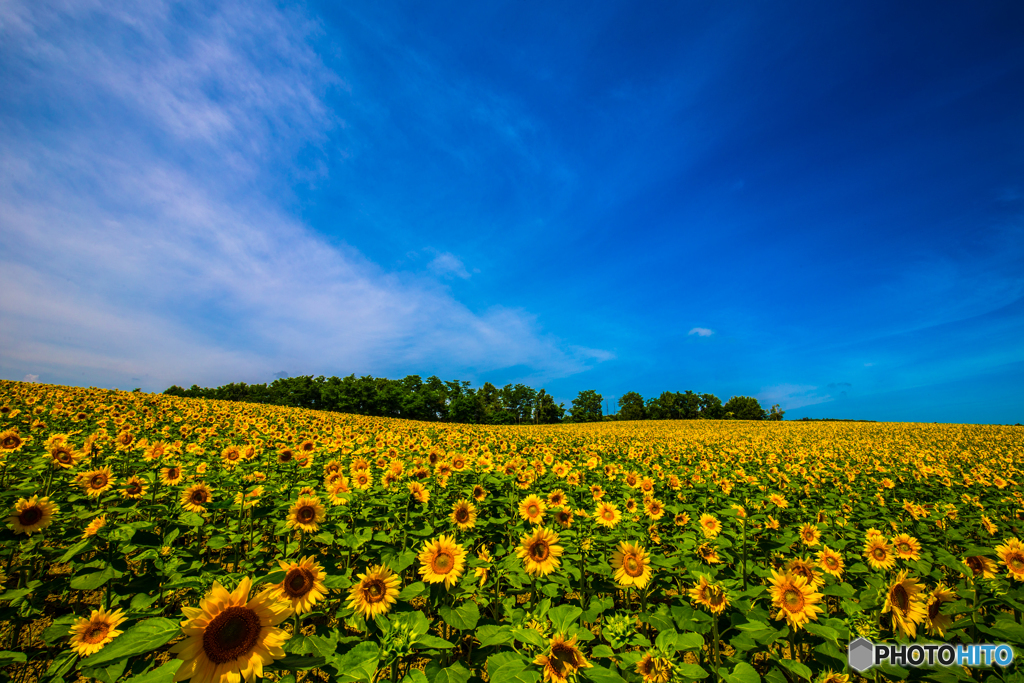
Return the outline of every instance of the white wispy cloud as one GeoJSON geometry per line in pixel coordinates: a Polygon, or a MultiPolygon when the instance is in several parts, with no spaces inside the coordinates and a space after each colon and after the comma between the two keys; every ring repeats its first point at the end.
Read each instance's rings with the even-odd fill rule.
{"type": "Polygon", "coordinates": [[[702,337],[708,337],[714,334],[713,330],[706,328],[696,327],[691,329],[688,333],[688,335],[696,335],[702,337]]]}
{"type": "Polygon", "coordinates": [[[830,394],[819,394],[817,386],[809,385],[780,384],[762,388],[755,396],[764,405],[773,405],[778,403],[783,410],[795,409],[835,400],[830,394]]]}
{"type": "MultiPolygon", "coordinates": [[[[4,233],[0,262],[0,361],[15,372],[31,370],[45,381],[82,375],[97,383],[143,378],[152,385],[262,380],[283,367],[295,372],[393,372],[429,368],[454,375],[524,365],[542,380],[573,374],[611,356],[607,352],[575,346],[548,335],[530,312],[498,305],[471,311],[435,280],[405,272],[387,272],[345,244],[329,243],[292,216],[274,198],[283,165],[289,178],[322,172],[293,162],[296,156],[320,144],[328,130],[345,125],[344,118],[325,104],[327,93],[345,89],[345,81],[322,64],[310,42],[318,27],[307,17],[260,3],[227,3],[211,11],[189,11],[188,25],[175,24],[181,9],[158,3],[69,3],[58,11],[33,3],[5,3],[0,14],[0,56],[23,77],[13,98],[58,106],[71,125],[50,126],[11,118],[0,119],[0,232],[4,233]]],[[[470,277],[460,258],[437,252],[429,270],[450,277],[470,277]]]]}
{"type": "Polygon", "coordinates": [[[436,274],[446,278],[457,277],[463,279],[469,279],[471,275],[460,258],[449,252],[437,253],[428,265],[429,269],[436,274]]]}

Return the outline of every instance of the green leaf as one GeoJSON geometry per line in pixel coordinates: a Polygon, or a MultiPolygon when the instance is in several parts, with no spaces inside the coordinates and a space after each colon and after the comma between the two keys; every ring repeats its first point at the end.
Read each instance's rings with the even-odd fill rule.
{"type": "Polygon", "coordinates": [[[533,629],[525,628],[513,628],[511,633],[515,640],[533,645],[542,648],[547,646],[547,642],[539,632],[533,629]]]}
{"type": "Polygon", "coordinates": [[[208,547],[211,549],[220,549],[228,545],[229,541],[227,537],[223,535],[216,535],[209,538],[208,543],[208,547]]]}
{"type": "Polygon", "coordinates": [[[738,662],[731,673],[723,667],[719,671],[722,679],[729,683],[761,683],[762,679],[755,669],[749,664],[745,662],[738,662]]]}
{"type": "MultiPolygon", "coordinates": [[[[531,667],[529,662],[521,659],[508,660],[505,664],[495,668],[493,674],[490,675],[490,683],[536,683],[541,677],[539,673],[531,667]]],[[[439,678],[433,683],[441,683],[439,678]]]]}
{"type": "Polygon", "coordinates": [[[74,650],[68,649],[61,652],[50,664],[45,673],[46,676],[52,677],[53,680],[60,680],[68,673],[72,670],[78,658],[77,654],[74,650]]]}
{"type": "Polygon", "coordinates": [[[554,630],[561,633],[566,633],[569,629],[570,625],[578,619],[583,614],[583,610],[576,606],[563,604],[548,611],[547,617],[551,620],[554,630]]]}
{"type": "Polygon", "coordinates": [[[417,649],[449,649],[454,647],[454,644],[439,637],[428,634],[418,635],[414,645],[417,649]]]}
{"type": "Polygon", "coordinates": [[[421,671],[417,669],[411,669],[407,675],[402,679],[400,683],[429,683],[425,674],[421,671]]]}
{"type": "MultiPolygon", "coordinates": [[[[432,683],[467,683],[470,677],[470,671],[456,661],[452,666],[442,669],[436,673],[432,683]]],[[[501,683],[498,679],[492,678],[492,683],[501,683]]]]}
{"type": "Polygon", "coordinates": [[[684,678],[693,679],[702,679],[706,678],[711,674],[699,665],[691,663],[681,663],[679,666],[679,672],[684,678]]]}
{"type": "Polygon", "coordinates": [[[124,683],[172,683],[174,675],[184,662],[178,659],[172,659],[159,667],[148,672],[130,678],[124,683]]]}
{"type": "Polygon", "coordinates": [[[411,599],[422,595],[428,592],[426,584],[422,582],[415,582],[405,587],[399,594],[398,598],[403,601],[407,601],[411,599]]]}
{"type": "Polygon", "coordinates": [[[442,618],[448,625],[459,630],[471,630],[475,628],[480,618],[480,614],[478,606],[473,602],[465,602],[453,608],[443,607],[439,610],[442,618]]]}
{"type": "Polygon", "coordinates": [[[476,630],[476,637],[479,641],[481,647],[485,647],[510,643],[513,639],[510,626],[504,625],[498,626],[490,625],[485,625],[476,630]]]}
{"type": "Polygon", "coordinates": [[[68,562],[81,553],[85,552],[92,544],[94,539],[90,537],[82,540],[73,546],[58,560],[57,564],[63,564],[68,562]]]}
{"type": "Polygon", "coordinates": [[[127,659],[122,659],[115,662],[109,663],[103,666],[88,668],[86,666],[81,667],[81,672],[85,677],[97,679],[106,683],[115,683],[123,673],[128,663],[127,659]]]}
{"type": "Polygon", "coordinates": [[[180,634],[181,630],[179,622],[170,619],[155,617],[140,622],[128,629],[98,652],[82,660],[82,668],[90,668],[104,665],[110,662],[124,658],[148,653],[161,647],[180,634]]]}
{"type": "Polygon", "coordinates": [[[584,676],[595,683],[625,683],[624,679],[616,672],[599,665],[594,665],[591,667],[583,670],[584,676]]]}
{"type": "Polygon", "coordinates": [[[42,639],[48,646],[52,646],[56,641],[70,635],[70,627],[78,618],[74,615],[67,615],[54,620],[42,633],[42,639]]]}
{"type": "Polygon", "coordinates": [[[685,651],[700,650],[704,645],[704,637],[697,633],[690,632],[675,635],[675,649],[685,651]]]}
{"type": "Polygon", "coordinates": [[[614,605],[614,600],[610,597],[603,597],[599,598],[595,597],[590,600],[587,610],[582,615],[582,620],[587,623],[594,623],[598,617],[614,605]]]}
{"type": "Polygon", "coordinates": [[[187,526],[200,527],[204,525],[205,521],[203,517],[195,512],[186,511],[179,514],[179,521],[187,526]]]}
{"type": "Polygon", "coordinates": [[[524,669],[530,662],[526,657],[514,652],[505,651],[493,655],[486,660],[486,668],[489,678],[493,678],[494,674],[502,667],[513,662],[519,662],[524,669]]]}
{"type": "Polygon", "coordinates": [[[271,664],[264,667],[265,670],[308,670],[321,667],[326,664],[326,659],[318,655],[296,654],[288,654],[286,657],[276,660],[271,664]]]}
{"type": "Polygon", "coordinates": [[[590,654],[592,657],[609,658],[615,657],[615,653],[609,646],[601,644],[592,649],[590,654]]]}
{"type": "Polygon", "coordinates": [[[833,643],[838,647],[839,632],[834,629],[824,625],[813,623],[808,623],[803,627],[810,633],[816,635],[828,641],[833,643]]]}
{"type": "Polygon", "coordinates": [[[122,574],[111,567],[110,565],[101,570],[72,578],[70,582],[70,587],[75,590],[94,590],[104,585],[111,579],[119,578],[122,574]]]}
{"type": "Polygon", "coordinates": [[[776,662],[784,667],[794,674],[809,681],[812,679],[812,673],[809,667],[799,662],[788,659],[781,659],[776,662]]]}
{"type": "Polygon", "coordinates": [[[27,656],[24,652],[6,651],[0,651],[0,667],[6,666],[13,663],[23,663],[27,661],[27,656]]]}
{"type": "Polygon", "coordinates": [[[332,664],[339,672],[339,676],[334,680],[341,681],[361,681],[368,683],[373,679],[377,669],[380,651],[376,643],[370,642],[361,642],[343,655],[336,657],[332,664]]]}

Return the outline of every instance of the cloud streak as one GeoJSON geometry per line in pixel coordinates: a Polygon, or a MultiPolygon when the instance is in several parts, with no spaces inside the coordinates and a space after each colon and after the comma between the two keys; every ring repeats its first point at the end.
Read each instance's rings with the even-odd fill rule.
{"type": "Polygon", "coordinates": [[[708,337],[714,334],[713,330],[706,328],[696,327],[691,329],[688,333],[689,336],[696,335],[700,337],[708,337]]]}
{"type": "MultiPolygon", "coordinates": [[[[345,90],[345,81],[324,66],[308,40],[318,27],[306,17],[262,5],[228,3],[207,14],[192,9],[187,31],[171,19],[176,14],[165,4],[100,5],[82,2],[52,12],[33,4],[7,3],[0,25],[0,58],[12,98],[26,107],[53,106],[68,125],[54,126],[5,113],[0,122],[0,139],[6,151],[0,163],[0,223],[4,256],[0,256],[0,342],[4,371],[38,374],[45,381],[72,381],[80,375],[115,382],[142,377],[152,389],[168,383],[262,381],[284,366],[293,372],[434,372],[465,375],[522,365],[541,380],[576,374],[611,356],[607,352],[575,346],[548,335],[530,312],[497,304],[471,311],[436,281],[409,273],[385,271],[345,243],[329,242],[290,215],[279,200],[281,182],[316,179],[318,149],[327,131],[347,125],[325,102],[327,93],[345,90]],[[103,110],[102,118],[75,113],[103,110]]],[[[469,278],[465,265],[451,253],[437,253],[429,270],[446,277],[469,278]]]]}

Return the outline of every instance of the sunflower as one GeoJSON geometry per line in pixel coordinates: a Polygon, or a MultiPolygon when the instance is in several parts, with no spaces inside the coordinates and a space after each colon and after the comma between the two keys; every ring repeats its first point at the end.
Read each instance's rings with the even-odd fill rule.
{"type": "Polygon", "coordinates": [[[556,489],[548,495],[547,501],[547,505],[552,508],[562,507],[566,505],[566,497],[562,489],[556,489]]]}
{"type": "Polygon", "coordinates": [[[315,533],[325,518],[325,510],[318,497],[300,496],[290,509],[286,523],[289,529],[297,528],[306,533],[315,533]]]}
{"type": "Polygon", "coordinates": [[[631,497],[626,500],[625,504],[625,508],[627,513],[632,514],[636,512],[637,508],[637,504],[635,500],[631,497]]]}
{"type": "Polygon", "coordinates": [[[1010,576],[1016,581],[1024,580],[1024,545],[1016,538],[1010,538],[1002,545],[997,546],[995,550],[1003,564],[1007,567],[1010,576]]]}
{"type": "Polygon", "coordinates": [[[921,545],[917,539],[907,534],[900,534],[892,539],[893,548],[900,559],[920,560],[921,545]]]}
{"type": "Polygon", "coordinates": [[[472,496],[477,502],[481,502],[487,498],[488,492],[483,487],[479,485],[474,485],[472,496]]]}
{"type": "Polygon", "coordinates": [[[844,570],[844,563],[841,555],[837,552],[827,547],[827,544],[818,554],[817,558],[819,566],[827,573],[841,579],[844,570]]]}
{"type": "Polygon", "coordinates": [[[697,549],[697,553],[705,563],[711,564],[722,563],[715,547],[709,544],[703,543],[697,549]]]}
{"type": "Polygon", "coordinates": [[[818,545],[820,542],[821,533],[817,526],[812,524],[804,524],[800,530],[800,537],[803,544],[812,547],[818,545]]]}
{"type": "Polygon", "coordinates": [[[869,528],[865,533],[865,537],[866,541],[870,541],[874,538],[876,538],[884,540],[884,535],[877,529],[873,528],[869,528]]]}
{"type": "Polygon", "coordinates": [[[357,575],[358,581],[349,590],[349,596],[348,607],[362,614],[365,618],[370,619],[388,613],[399,595],[399,578],[391,569],[381,565],[368,567],[366,573],[357,575]]]}
{"type": "Polygon", "coordinates": [[[352,482],[357,489],[366,490],[373,486],[373,476],[367,470],[360,470],[352,474],[352,482]]]}
{"type": "Polygon", "coordinates": [[[100,608],[92,611],[89,617],[82,617],[75,621],[70,630],[70,644],[73,651],[82,658],[96,653],[122,633],[120,630],[116,630],[117,626],[124,622],[127,618],[120,609],[111,611],[100,608]]]}
{"type": "Polygon", "coordinates": [[[83,537],[95,536],[100,529],[106,526],[106,515],[100,515],[91,521],[84,531],[83,537]]]}
{"type": "Polygon", "coordinates": [[[872,568],[878,570],[887,570],[893,567],[895,563],[895,558],[889,545],[881,535],[869,537],[864,547],[863,553],[872,568]]]}
{"type": "Polygon", "coordinates": [[[46,497],[40,499],[37,495],[29,499],[20,498],[16,504],[12,515],[8,517],[8,523],[17,534],[23,533],[28,535],[46,528],[52,523],[54,516],[60,509],[46,497]]]}
{"type": "Polygon", "coordinates": [[[964,558],[964,562],[971,570],[975,579],[979,577],[987,579],[996,577],[996,569],[994,564],[989,558],[982,556],[972,556],[964,558]]]}
{"type": "Polygon", "coordinates": [[[181,482],[184,476],[182,469],[179,465],[172,465],[160,469],[160,481],[162,484],[171,486],[176,485],[181,482]]]}
{"type": "Polygon", "coordinates": [[[571,528],[574,519],[572,510],[567,509],[560,509],[554,513],[554,520],[563,528],[571,528]]]}
{"type": "Polygon", "coordinates": [[[849,674],[835,673],[829,668],[818,681],[818,683],[849,683],[850,679],[849,674]]]}
{"type": "Polygon", "coordinates": [[[789,503],[783,496],[776,494],[771,494],[768,498],[771,503],[780,509],[784,509],[789,507],[789,503]]]}
{"type": "Polygon", "coordinates": [[[818,615],[822,610],[817,606],[822,597],[821,593],[816,593],[804,577],[788,573],[779,575],[773,568],[770,592],[774,606],[778,608],[776,619],[784,618],[794,630],[798,630],[811,620],[816,620],[818,615]]]}
{"type": "Polygon", "coordinates": [[[991,537],[998,533],[998,528],[987,516],[983,515],[982,518],[982,525],[991,537]]]}
{"type": "Polygon", "coordinates": [[[98,497],[111,488],[115,482],[111,468],[107,466],[102,468],[81,474],[79,480],[81,485],[89,497],[98,497]]]}
{"type": "Polygon", "coordinates": [[[893,629],[912,640],[916,638],[916,626],[926,621],[928,610],[923,594],[923,587],[913,579],[907,577],[907,570],[902,570],[888,587],[885,605],[881,613],[892,613],[893,629]]]}
{"type": "Polygon", "coordinates": [[[181,495],[180,500],[181,505],[187,510],[193,512],[200,513],[205,511],[205,505],[209,503],[212,499],[212,490],[205,484],[200,482],[188,487],[181,495]]]}
{"type": "Polygon", "coordinates": [[[542,499],[535,495],[529,495],[520,504],[518,510],[521,517],[532,524],[537,525],[542,523],[544,514],[546,510],[546,505],[542,499]]]}
{"type": "Polygon", "coordinates": [[[427,583],[444,583],[446,590],[451,588],[464,572],[465,566],[466,551],[463,547],[455,542],[454,536],[442,535],[432,541],[426,542],[418,557],[421,564],[420,573],[427,583]]]}
{"type": "Polygon", "coordinates": [[[411,496],[419,503],[424,504],[428,504],[430,497],[430,492],[421,483],[413,481],[409,483],[408,486],[411,496]]]}
{"type": "Polygon", "coordinates": [[[674,524],[678,527],[684,527],[689,523],[691,518],[689,514],[685,512],[680,512],[675,515],[674,520],[674,524]]]}
{"type": "Polygon", "coordinates": [[[601,502],[594,513],[594,517],[597,523],[608,528],[613,528],[618,525],[622,517],[621,513],[613,503],[607,502],[601,502]]]}
{"type": "Polygon", "coordinates": [[[662,657],[655,657],[648,651],[637,663],[635,669],[636,673],[640,675],[644,683],[668,683],[673,677],[676,666],[668,658],[662,657]]]}
{"type": "Polygon", "coordinates": [[[774,530],[778,530],[780,527],[780,522],[772,516],[768,514],[767,520],[764,524],[765,529],[774,530]]]}
{"type": "Polygon", "coordinates": [[[250,600],[251,579],[245,576],[236,589],[230,593],[217,581],[198,608],[182,607],[186,620],[182,622],[182,630],[187,639],[171,647],[170,651],[177,654],[184,663],[173,677],[175,681],[191,679],[197,683],[238,683],[244,679],[247,683],[263,675],[263,666],[286,655],[281,646],[291,635],[277,626],[294,613],[287,604],[274,599],[271,594],[274,589],[269,587],[250,600]]]}
{"type": "Polygon", "coordinates": [[[664,515],[664,504],[652,497],[644,498],[644,508],[645,512],[649,518],[655,521],[660,520],[664,515]]]}
{"type": "Polygon", "coordinates": [[[146,488],[144,482],[137,476],[131,476],[125,483],[121,491],[121,497],[128,499],[140,499],[146,494],[146,488]]]}
{"type": "Polygon", "coordinates": [[[476,555],[480,560],[482,562],[486,562],[486,564],[480,566],[473,570],[473,575],[480,580],[480,587],[482,588],[491,572],[491,554],[487,550],[487,546],[481,546],[476,555]]]}
{"type": "Polygon", "coordinates": [[[73,450],[67,443],[56,443],[48,451],[51,463],[55,466],[64,469],[69,469],[75,466],[84,454],[73,450]]]}
{"type": "Polygon", "coordinates": [[[706,538],[714,538],[722,531],[722,523],[710,514],[704,514],[700,517],[699,524],[703,533],[706,538]]]}
{"type": "Polygon", "coordinates": [[[825,584],[821,574],[817,571],[814,563],[808,559],[804,558],[794,558],[786,564],[785,571],[792,574],[803,577],[811,588],[815,590],[825,584]]]}
{"type": "Polygon", "coordinates": [[[620,542],[617,550],[613,552],[610,564],[615,571],[614,576],[620,587],[627,587],[634,586],[639,589],[644,588],[650,581],[652,574],[650,556],[643,547],[632,543],[620,542]]]}
{"type": "Polygon", "coordinates": [[[517,550],[517,557],[523,560],[525,569],[528,574],[544,576],[555,571],[560,565],[560,557],[563,553],[563,547],[557,544],[559,540],[558,534],[545,528],[538,528],[531,534],[524,534],[521,538],[520,546],[517,550]]]}
{"type": "Polygon", "coordinates": [[[941,613],[941,604],[956,601],[956,596],[950,588],[941,583],[927,595],[927,622],[928,633],[933,636],[942,637],[952,624],[952,617],[941,613]]]}
{"type": "Polygon", "coordinates": [[[688,591],[691,598],[693,600],[715,614],[720,614],[729,606],[730,602],[725,590],[719,585],[709,583],[705,575],[700,575],[699,580],[696,586],[688,591]]]}
{"type": "Polygon", "coordinates": [[[19,450],[27,441],[18,433],[17,429],[12,428],[0,433],[0,450],[8,452],[13,452],[19,450]]]}
{"type": "Polygon", "coordinates": [[[577,646],[577,637],[575,634],[567,641],[562,633],[557,633],[551,640],[546,653],[540,654],[532,662],[543,667],[543,681],[554,683],[567,683],[568,677],[583,668],[591,668],[593,665],[586,661],[581,651],[577,646]]]}
{"type": "Polygon", "coordinates": [[[277,453],[277,460],[279,464],[284,464],[292,462],[295,458],[295,454],[293,450],[289,448],[281,448],[277,453]]]}
{"type": "Polygon", "coordinates": [[[316,563],[311,555],[296,562],[279,561],[281,569],[286,573],[282,582],[274,587],[273,595],[276,599],[289,603],[296,615],[300,615],[311,610],[313,605],[326,596],[326,588],[323,582],[325,575],[323,567],[316,563]]]}
{"type": "Polygon", "coordinates": [[[461,530],[468,530],[476,526],[477,511],[475,506],[464,499],[457,501],[453,506],[451,517],[452,522],[461,530]]]}

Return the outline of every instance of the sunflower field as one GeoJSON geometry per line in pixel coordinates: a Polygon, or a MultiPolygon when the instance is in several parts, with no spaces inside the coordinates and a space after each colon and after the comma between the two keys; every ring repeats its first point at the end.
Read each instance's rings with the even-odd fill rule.
{"type": "MultiPolygon", "coordinates": [[[[0,679],[15,681],[239,682],[245,680],[434,683],[662,683],[697,680],[737,683],[859,680],[846,661],[847,642],[861,635],[874,642],[1024,643],[1024,568],[1022,472],[1024,429],[1018,427],[873,423],[670,421],[503,427],[418,422],[118,391],[0,381],[0,500],[6,520],[0,535],[0,679]]],[[[881,666],[868,671],[870,680],[1019,680],[1015,664],[1006,668],[881,666]]]]}

